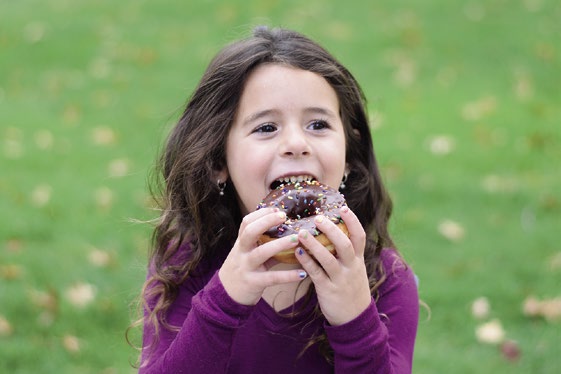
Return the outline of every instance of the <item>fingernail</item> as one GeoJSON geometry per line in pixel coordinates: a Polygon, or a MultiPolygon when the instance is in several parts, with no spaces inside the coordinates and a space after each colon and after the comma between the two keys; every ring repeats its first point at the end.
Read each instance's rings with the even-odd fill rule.
{"type": "Polygon", "coordinates": [[[298,255],[303,255],[304,253],[304,251],[300,246],[297,250],[298,255]]]}
{"type": "Polygon", "coordinates": [[[279,211],[278,216],[280,219],[285,219],[286,217],[285,213],[284,212],[280,212],[279,211]]]}
{"type": "Polygon", "coordinates": [[[316,215],[315,222],[320,223],[322,223],[324,219],[323,215],[318,215],[317,217],[316,215]]]}
{"type": "Polygon", "coordinates": [[[307,277],[307,273],[305,271],[301,270],[298,273],[299,277],[302,279],[306,278],[307,277]]]}
{"type": "Polygon", "coordinates": [[[295,235],[291,235],[290,240],[290,241],[294,243],[298,241],[297,235],[293,234],[295,235]]]}
{"type": "Polygon", "coordinates": [[[341,208],[341,211],[345,213],[347,213],[349,210],[348,206],[345,206],[341,208]]]}
{"type": "Polygon", "coordinates": [[[305,239],[307,239],[308,235],[308,231],[307,230],[303,230],[302,233],[302,237],[305,239]]]}

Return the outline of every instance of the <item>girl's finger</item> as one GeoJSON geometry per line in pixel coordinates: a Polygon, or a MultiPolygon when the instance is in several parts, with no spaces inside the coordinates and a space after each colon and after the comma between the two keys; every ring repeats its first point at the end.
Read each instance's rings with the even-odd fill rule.
{"type": "Polygon", "coordinates": [[[268,242],[264,244],[260,245],[251,251],[252,266],[258,266],[265,263],[270,259],[276,254],[282,251],[288,250],[294,248],[298,245],[298,236],[294,234],[274,240],[268,242]]]}
{"type": "Polygon", "coordinates": [[[306,278],[308,274],[305,270],[299,269],[292,270],[278,270],[255,273],[256,281],[264,287],[267,287],[275,285],[300,281],[306,278]]]}
{"type": "Polygon", "coordinates": [[[262,234],[270,228],[278,225],[282,223],[286,220],[286,215],[284,212],[274,211],[273,209],[267,208],[267,212],[257,214],[260,210],[247,215],[242,221],[242,223],[238,236],[240,246],[247,251],[255,248],[259,237],[262,234]]]}
{"type": "MultiPolygon", "coordinates": [[[[321,284],[329,279],[325,269],[319,264],[302,248],[300,247],[296,249],[296,257],[312,281],[316,284],[321,284]]],[[[313,250],[308,247],[308,250],[313,254],[317,252],[321,254],[321,251],[326,252],[330,256],[336,261],[333,255],[332,255],[321,246],[321,244],[316,240],[312,238],[323,249],[319,250],[313,250]]],[[[312,235],[308,235],[309,238],[312,235]]]]}
{"type": "Polygon", "coordinates": [[[349,234],[349,238],[352,244],[356,256],[362,258],[364,257],[364,254],[366,242],[366,234],[363,227],[358,218],[352,210],[345,206],[340,211],[342,220],[344,221],[347,227],[349,234]]]}
{"type": "Polygon", "coordinates": [[[325,235],[336,249],[337,256],[342,263],[347,263],[353,260],[356,255],[351,241],[347,235],[332,222],[324,216],[318,215],[314,220],[317,228],[325,235]]]}

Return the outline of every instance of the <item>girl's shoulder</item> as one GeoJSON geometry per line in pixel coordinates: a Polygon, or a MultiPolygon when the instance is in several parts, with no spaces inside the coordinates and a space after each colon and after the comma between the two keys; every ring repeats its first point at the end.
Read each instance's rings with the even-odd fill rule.
{"type": "Polygon", "coordinates": [[[387,287],[392,285],[399,284],[417,285],[417,277],[410,266],[396,249],[390,248],[386,248],[381,251],[380,257],[385,275],[386,279],[381,287],[387,287]]]}
{"type": "Polygon", "coordinates": [[[396,249],[392,248],[383,248],[380,254],[380,258],[383,264],[384,269],[386,273],[391,272],[407,270],[409,267],[403,258],[396,249]]]}

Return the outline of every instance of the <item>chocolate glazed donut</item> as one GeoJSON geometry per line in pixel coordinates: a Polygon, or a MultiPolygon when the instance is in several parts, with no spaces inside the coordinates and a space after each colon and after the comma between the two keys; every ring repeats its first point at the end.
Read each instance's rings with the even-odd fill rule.
{"type": "MultiPolygon", "coordinates": [[[[344,196],[334,189],[317,181],[305,182],[306,181],[282,184],[274,190],[269,193],[257,208],[275,207],[286,213],[287,219],[283,224],[273,227],[260,236],[259,245],[276,239],[298,233],[302,229],[306,230],[316,237],[318,241],[332,253],[335,254],[335,247],[324,234],[319,231],[314,222],[315,216],[321,214],[333,222],[348,236],[348,230],[340,215],[340,209],[346,205],[344,196]]],[[[298,263],[293,249],[286,251],[282,251],[273,257],[278,261],[284,263],[298,263]]]]}

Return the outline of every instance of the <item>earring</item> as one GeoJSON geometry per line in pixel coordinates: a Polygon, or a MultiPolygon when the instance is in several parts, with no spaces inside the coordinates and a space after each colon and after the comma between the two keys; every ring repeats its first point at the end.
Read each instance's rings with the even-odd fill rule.
{"type": "Polygon", "coordinates": [[[219,180],[218,179],[217,183],[219,190],[219,194],[220,196],[224,196],[224,191],[226,186],[226,182],[222,182],[219,180]]]}
{"type": "Polygon", "coordinates": [[[345,172],[345,173],[339,187],[340,190],[342,190],[346,188],[346,184],[345,184],[347,180],[348,176],[348,173],[345,172]]]}

